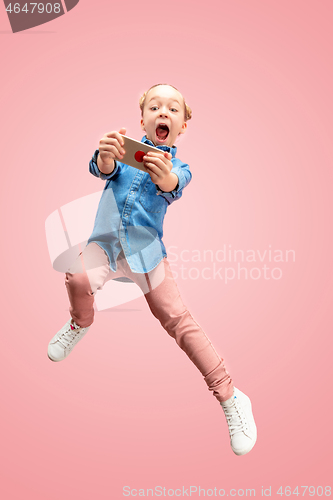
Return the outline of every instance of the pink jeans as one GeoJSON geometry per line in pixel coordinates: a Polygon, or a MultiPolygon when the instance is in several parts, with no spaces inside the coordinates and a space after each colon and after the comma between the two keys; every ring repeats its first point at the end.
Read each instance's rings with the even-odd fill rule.
{"type": "Polygon", "coordinates": [[[140,287],[152,313],[160,322],[163,327],[192,361],[202,374],[208,387],[219,402],[229,399],[233,393],[233,382],[223,363],[223,359],[218,355],[209,339],[183,303],[166,257],[163,259],[155,269],[146,274],[132,273],[122,251],[118,257],[116,273],[110,269],[108,256],[100,246],[95,243],[89,243],[66,274],[65,281],[71,305],[69,311],[74,321],[82,327],[90,326],[94,319],[94,296],[98,289],[101,289],[106,281],[120,277],[128,277],[140,287]]]}

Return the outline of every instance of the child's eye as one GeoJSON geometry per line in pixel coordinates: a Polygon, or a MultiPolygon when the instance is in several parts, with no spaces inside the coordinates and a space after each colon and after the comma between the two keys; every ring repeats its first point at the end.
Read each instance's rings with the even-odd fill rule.
{"type": "Polygon", "coordinates": [[[178,109],[174,108],[171,108],[171,111],[174,112],[178,112],[178,109]]]}
{"type": "Polygon", "coordinates": [[[158,107],[157,106],[153,106],[152,108],[151,106],[151,110],[153,110],[153,111],[158,109],[158,107]]]}

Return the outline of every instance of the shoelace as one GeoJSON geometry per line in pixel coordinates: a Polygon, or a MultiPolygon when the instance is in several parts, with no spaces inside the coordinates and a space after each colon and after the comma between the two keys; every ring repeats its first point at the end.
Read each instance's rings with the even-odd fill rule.
{"type": "Polygon", "coordinates": [[[68,348],[73,343],[76,338],[77,334],[81,332],[83,328],[77,329],[72,329],[70,324],[66,331],[62,333],[58,340],[65,348],[68,348]]]}
{"type": "Polygon", "coordinates": [[[234,399],[230,407],[223,407],[224,412],[227,420],[230,436],[231,437],[238,432],[243,432],[248,430],[248,426],[244,412],[237,399],[234,399]]]}

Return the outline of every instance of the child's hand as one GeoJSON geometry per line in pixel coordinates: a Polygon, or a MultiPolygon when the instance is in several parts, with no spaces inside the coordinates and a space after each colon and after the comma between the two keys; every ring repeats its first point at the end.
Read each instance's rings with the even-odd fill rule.
{"type": "Polygon", "coordinates": [[[176,174],[171,174],[172,164],[171,160],[172,156],[169,152],[162,153],[148,152],[143,158],[143,163],[149,174],[153,183],[159,185],[160,187],[169,181],[170,177],[176,174]]]}
{"type": "Polygon", "coordinates": [[[126,128],[122,128],[118,131],[120,132],[114,131],[105,134],[99,143],[99,155],[103,163],[107,164],[111,164],[116,158],[120,160],[122,159],[125,152],[123,148],[124,143],[123,139],[120,134],[126,135],[126,128]]]}

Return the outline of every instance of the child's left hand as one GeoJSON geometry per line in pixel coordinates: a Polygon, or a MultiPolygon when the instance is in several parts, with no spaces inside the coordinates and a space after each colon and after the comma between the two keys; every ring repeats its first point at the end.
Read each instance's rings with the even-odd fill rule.
{"type": "Polygon", "coordinates": [[[167,181],[171,173],[172,165],[171,161],[172,156],[169,152],[162,153],[148,152],[143,158],[143,163],[149,174],[153,183],[158,185],[162,184],[167,181]]]}

